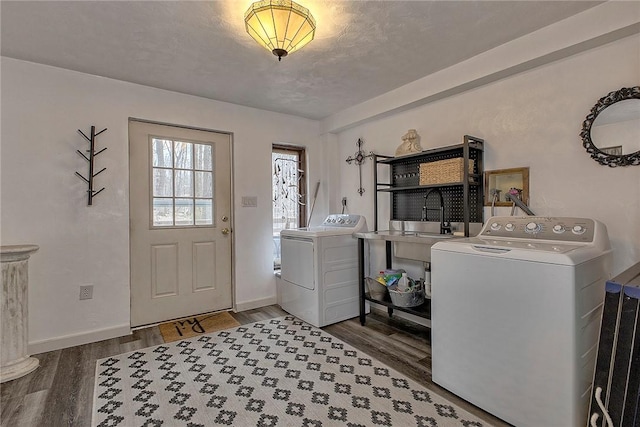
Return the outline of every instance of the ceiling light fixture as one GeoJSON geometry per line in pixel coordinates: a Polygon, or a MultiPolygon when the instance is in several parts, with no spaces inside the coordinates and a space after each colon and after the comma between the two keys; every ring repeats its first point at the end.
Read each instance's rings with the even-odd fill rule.
{"type": "Polygon", "coordinates": [[[253,3],[245,13],[246,30],[253,39],[277,56],[279,61],[285,56],[301,48],[314,39],[316,25],[315,20],[308,9],[290,0],[263,0],[253,3]]]}

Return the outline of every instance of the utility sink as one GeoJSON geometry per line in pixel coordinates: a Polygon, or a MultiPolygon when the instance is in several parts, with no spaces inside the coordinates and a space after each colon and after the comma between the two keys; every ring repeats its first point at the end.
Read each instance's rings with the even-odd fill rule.
{"type": "Polygon", "coordinates": [[[408,238],[406,241],[398,240],[394,241],[394,255],[399,258],[410,259],[424,261],[430,261],[431,256],[431,246],[439,241],[449,239],[455,237],[451,234],[443,234],[421,231],[402,231],[400,236],[408,238]]]}
{"type": "Polygon", "coordinates": [[[428,239],[448,239],[454,237],[452,234],[441,234],[425,232],[405,231],[403,231],[402,234],[404,236],[418,237],[428,239]]]}
{"type": "MultiPolygon", "coordinates": [[[[429,262],[431,258],[431,246],[440,241],[461,237],[450,234],[439,234],[440,223],[436,221],[408,221],[392,220],[389,225],[391,230],[397,233],[398,238],[394,239],[393,244],[393,253],[395,257],[429,262]]],[[[482,226],[481,223],[472,223],[470,226],[472,236],[478,233],[482,226]]],[[[465,224],[454,222],[451,224],[454,231],[461,231],[465,224]]]]}

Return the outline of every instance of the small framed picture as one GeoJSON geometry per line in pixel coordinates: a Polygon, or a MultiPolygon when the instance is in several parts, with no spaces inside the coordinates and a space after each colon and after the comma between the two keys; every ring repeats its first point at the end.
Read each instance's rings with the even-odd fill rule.
{"type": "Polygon", "coordinates": [[[522,201],[528,205],[529,193],[529,167],[522,167],[520,168],[515,168],[487,171],[485,172],[484,187],[484,206],[511,206],[512,202],[507,198],[507,194],[512,190],[517,191],[522,201]]]}

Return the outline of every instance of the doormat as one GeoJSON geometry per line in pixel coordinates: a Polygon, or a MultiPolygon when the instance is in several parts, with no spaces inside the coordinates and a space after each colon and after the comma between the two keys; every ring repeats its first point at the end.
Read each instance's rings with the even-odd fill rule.
{"type": "Polygon", "coordinates": [[[235,320],[228,312],[221,312],[217,313],[211,313],[198,316],[179,319],[164,323],[159,325],[159,327],[165,343],[176,341],[183,339],[197,336],[234,327],[240,326],[240,323],[235,320]]]}
{"type": "Polygon", "coordinates": [[[382,363],[325,332],[290,316],[286,316],[242,326],[97,360],[91,425],[95,427],[164,426],[281,426],[331,427],[335,426],[452,427],[484,427],[489,426],[473,415],[382,363]]]}

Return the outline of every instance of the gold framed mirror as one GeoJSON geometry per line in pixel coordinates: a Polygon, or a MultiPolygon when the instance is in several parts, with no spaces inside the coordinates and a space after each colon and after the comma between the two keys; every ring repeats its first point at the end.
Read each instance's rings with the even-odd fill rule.
{"type": "Polygon", "coordinates": [[[512,206],[512,202],[508,200],[507,194],[514,189],[519,193],[521,199],[525,204],[529,204],[529,167],[514,168],[485,171],[484,184],[484,206],[512,206]]]}

